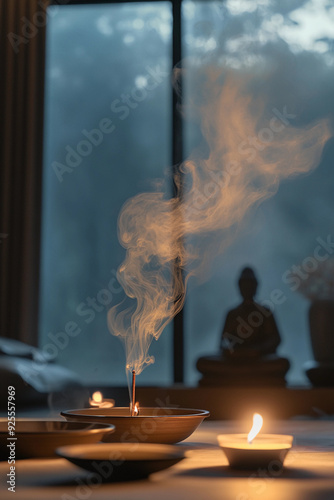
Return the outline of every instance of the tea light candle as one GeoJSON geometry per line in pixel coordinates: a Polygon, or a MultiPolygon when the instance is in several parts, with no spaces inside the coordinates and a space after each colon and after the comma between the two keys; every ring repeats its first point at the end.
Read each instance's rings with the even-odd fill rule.
{"type": "Polygon", "coordinates": [[[103,399],[103,394],[99,391],[98,391],[93,394],[92,398],[89,398],[89,403],[91,407],[106,408],[111,408],[115,405],[115,401],[112,399],[103,399]]]}
{"type": "Polygon", "coordinates": [[[249,434],[242,434],[218,435],[217,437],[219,444],[226,456],[231,467],[253,469],[261,467],[277,467],[282,468],[284,460],[293,443],[293,436],[288,435],[268,434],[258,435],[263,425],[263,421],[262,416],[256,413],[253,417],[253,426],[249,434]]]}

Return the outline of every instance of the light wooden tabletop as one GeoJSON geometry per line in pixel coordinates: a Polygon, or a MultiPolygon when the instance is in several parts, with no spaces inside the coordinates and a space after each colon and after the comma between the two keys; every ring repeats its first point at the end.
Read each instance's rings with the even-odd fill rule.
{"type": "Polygon", "coordinates": [[[278,473],[262,469],[251,471],[233,471],[227,465],[226,458],[218,446],[216,436],[221,433],[244,432],[231,422],[211,421],[204,422],[196,432],[181,445],[188,449],[187,458],[169,469],[151,475],[148,480],[111,484],[89,485],[89,473],[69,463],[64,459],[39,459],[16,461],[16,496],[7,490],[6,477],[9,467],[7,462],[0,462],[1,490],[0,499],[5,500],[16,498],[20,500],[152,500],[309,500],[334,500],[334,421],[324,421],[295,420],[271,423],[270,432],[294,434],[295,444],[286,459],[284,470],[278,473]]]}

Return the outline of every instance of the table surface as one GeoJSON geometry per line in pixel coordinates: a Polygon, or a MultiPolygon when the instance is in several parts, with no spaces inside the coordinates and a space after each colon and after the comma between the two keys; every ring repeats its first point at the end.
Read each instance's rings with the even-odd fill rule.
{"type": "MultiPolygon", "coordinates": [[[[16,497],[20,500],[111,500],[146,500],[150,499],[165,500],[185,500],[189,499],[212,500],[334,500],[334,421],[323,421],[294,420],[274,423],[268,431],[295,435],[294,445],[287,457],[284,469],[278,472],[263,469],[252,471],[235,471],[229,468],[225,457],[217,444],[216,436],[221,433],[245,432],[230,422],[212,421],[204,422],[191,437],[181,444],[187,448],[187,458],[167,470],[153,474],[146,480],[121,483],[107,483],[93,487],[87,485],[89,473],[71,464],[64,459],[37,459],[21,460],[16,462],[16,497]]],[[[8,462],[0,462],[1,500],[13,499],[13,493],[7,490],[6,475],[9,471],[8,462]]]]}

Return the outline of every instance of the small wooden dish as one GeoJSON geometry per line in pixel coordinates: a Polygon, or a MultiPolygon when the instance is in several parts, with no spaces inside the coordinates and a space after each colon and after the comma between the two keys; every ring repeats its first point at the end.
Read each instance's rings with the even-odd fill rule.
{"type": "Polygon", "coordinates": [[[162,470],[172,466],[182,460],[185,456],[182,447],[167,445],[151,444],[113,443],[68,446],[57,448],[57,454],[76,465],[89,471],[97,475],[100,482],[109,481],[125,481],[142,479],[146,478],[151,474],[162,470]]]}
{"type": "Polygon", "coordinates": [[[113,435],[109,435],[104,437],[103,441],[155,443],[166,444],[173,444],[182,441],[191,435],[204,419],[211,414],[205,410],[174,408],[156,408],[148,407],[140,408],[140,412],[138,416],[131,416],[128,407],[115,407],[113,408],[90,408],[64,411],[60,414],[68,420],[102,423],[108,423],[115,426],[115,431],[113,435]]]}

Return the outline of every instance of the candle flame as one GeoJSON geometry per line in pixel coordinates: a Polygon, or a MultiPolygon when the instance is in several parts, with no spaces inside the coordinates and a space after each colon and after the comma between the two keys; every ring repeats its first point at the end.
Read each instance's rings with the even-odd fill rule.
{"type": "Polygon", "coordinates": [[[134,412],[134,416],[138,416],[139,412],[139,403],[137,402],[135,403],[134,412]]]}
{"type": "Polygon", "coordinates": [[[92,398],[93,402],[97,403],[101,403],[103,399],[103,396],[101,392],[99,391],[97,391],[93,393],[92,398]]]}
{"type": "Polygon", "coordinates": [[[92,398],[89,398],[89,402],[90,406],[101,408],[110,408],[114,406],[115,402],[113,399],[103,400],[103,394],[99,391],[97,391],[93,393],[92,398]]]}
{"type": "Polygon", "coordinates": [[[261,415],[257,413],[254,413],[253,418],[253,425],[248,435],[247,439],[249,444],[251,444],[255,437],[257,436],[261,429],[263,424],[263,419],[261,415]]]}

